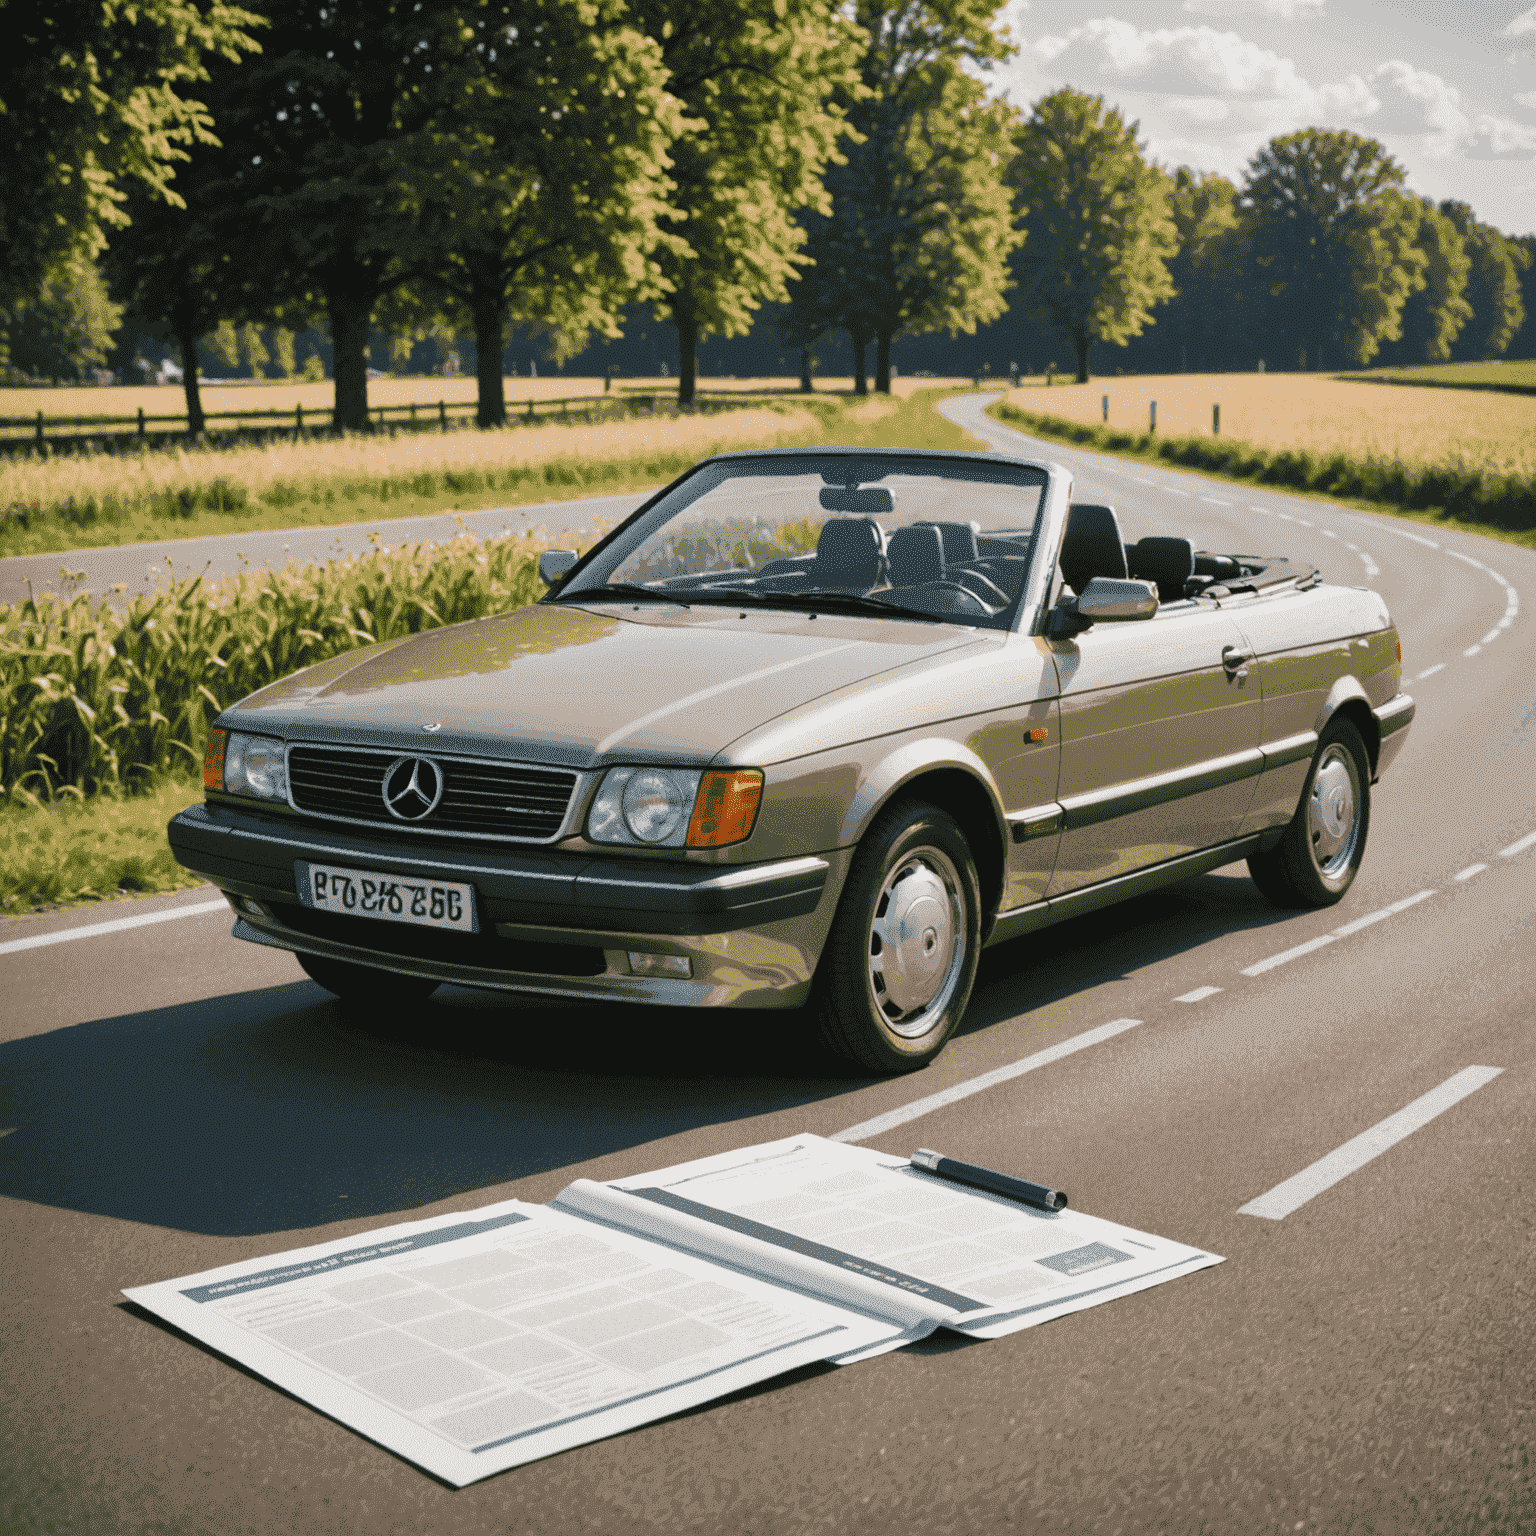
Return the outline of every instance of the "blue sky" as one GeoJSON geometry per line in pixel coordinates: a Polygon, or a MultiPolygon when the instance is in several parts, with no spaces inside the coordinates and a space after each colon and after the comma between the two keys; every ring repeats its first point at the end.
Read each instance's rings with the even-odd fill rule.
{"type": "Polygon", "coordinates": [[[1102,95],[1140,125],[1150,156],[1170,168],[1182,164],[1239,178],[1248,159],[1269,137],[1307,126],[1343,127],[1380,139],[1406,168],[1411,188],[1430,197],[1466,199],[1480,218],[1512,234],[1536,233],[1536,4],[1524,9],[1517,0],[1122,0],[1009,0],[998,15],[1020,48],[1017,58],[993,73],[993,84],[1022,108],[1060,84],[1102,95]]]}

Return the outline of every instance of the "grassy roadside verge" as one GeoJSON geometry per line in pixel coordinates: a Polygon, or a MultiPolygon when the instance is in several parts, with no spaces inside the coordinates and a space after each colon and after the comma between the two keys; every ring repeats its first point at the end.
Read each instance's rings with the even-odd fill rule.
{"type": "Polygon", "coordinates": [[[5,836],[0,841],[0,916],[16,916],[132,895],[169,892],[198,886],[202,880],[177,865],[165,837],[165,823],[178,811],[202,797],[201,786],[188,778],[162,780],[149,790],[137,795],[107,794],[84,799],[69,797],[45,805],[14,805],[5,811],[5,836]]]}
{"type": "Polygon", "coordinates": [[[1274,451],[1230,439],[1128,432],[1025,411],[1003,400],[986,407],[995,419],[1033,434],[1121,457],[1176,466],[1221,482],[1262,486],[1448,529],[1475,533],[1524,547],[1536,548],[1536,481],[1524,476],[1494,475],[1464,465],[1412,466],[1399,461],[1283,449],[1274,451]]]}
{"type": "Polygon", "coordinates": [[[21,459],[0,464],[0,558],[174,538],[320,526],[544,502],[638,490],[664,483],[712,452],[763,446],[810,446],[837,441],[861,446],[968,447],[977,445],[930,408],[936,389],[903,399],[852,401],[835,395],[749,401],[690,415],[659,415],[590,426],[511,427],[500,431],[331,439],[258,447],[21,459]]]}

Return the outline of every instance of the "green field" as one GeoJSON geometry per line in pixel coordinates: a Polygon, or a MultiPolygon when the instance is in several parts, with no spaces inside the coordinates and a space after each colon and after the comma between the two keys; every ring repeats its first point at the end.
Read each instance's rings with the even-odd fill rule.
{"type": "Polygon", "coordinates": [[[1536,394],[1536,360],[1441,364],[1373,370],[1334,376],[1343,381],[1364,381],[1380,383],[1536,394]]]}

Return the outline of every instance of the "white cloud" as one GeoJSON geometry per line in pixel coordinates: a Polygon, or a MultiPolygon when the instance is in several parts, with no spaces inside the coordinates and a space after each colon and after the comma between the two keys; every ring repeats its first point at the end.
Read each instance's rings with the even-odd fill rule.
{"type": "Polygon", "coordinates": [[[1519,105],[1536,111],[1536,91],[1520,93],[1514,95],[1513,100],[1519,105]]]}
{"type": "Polygon", "coordinates": [[[1530,9],[1517,16],[1503,29],[1502,36],[1517,40],[1522,51],[1536,51],[1536,4],[1530,9]]]}
{"type": "Polygon", "coordinates": [[[1403,60],[1391,60],[1378,67],[1368,78],[1372,89],[1382,101],[1379,110],[1370,115],[1368,126],[1372,134],[1431,134],[1436,141],[1431,148],[1447,154],[1472,137],[1473,125],[1461,106],[1460,92],[1435,73],[1418,69],[1403,60]]]}
{"type": "Polygon", "coordinates": [[[1515,159],[1524,160],[1536,158],[1536,128],[1509,119],[1488,114],[1480,114],[1475,122],[1472,136],[1464,151],[1471,159],[1515,159]]]}
{"type": "Polygon", "coordinates": [[[1254,17],[1287,21],[1322,15],[1326,0],[1184,0],[1183,9],[1191,13],[1222,18],[1254,17]]]}

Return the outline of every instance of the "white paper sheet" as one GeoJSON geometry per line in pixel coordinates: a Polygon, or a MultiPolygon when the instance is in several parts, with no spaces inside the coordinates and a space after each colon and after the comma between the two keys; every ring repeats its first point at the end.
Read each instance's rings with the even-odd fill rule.
{"type": "Polygon", "coordinates": [[[888,1343],[901,1329],[545,1207],[511,1201],[124,1291],[129,1299],[454,1486],[667,1416],[812,1362],[888,1343]]]}

